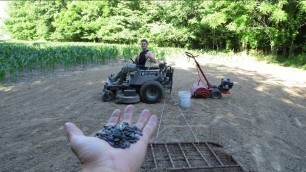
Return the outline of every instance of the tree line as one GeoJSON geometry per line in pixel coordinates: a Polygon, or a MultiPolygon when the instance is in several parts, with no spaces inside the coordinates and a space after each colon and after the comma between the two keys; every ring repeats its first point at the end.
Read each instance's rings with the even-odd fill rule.
{"type": "Polygon", "coordinates": [[[166,46],[213,50],[234,51],[254,50],[266,53],[280,54],[288,58],[298,54],[304,54],[306,50],[305,40],[306,36],[306,0],[257,0],[223,1],[216,0],[208,1],[199,0],[185,1],[168,1],[140,0],[122,1],[118,0],[100,1],[74,1],[70,0],[48,1],[21,0],[9,2],[9,9],[8,13],[10,17],[5,20],[5,27],[11,37],[22,40],[36,40],[43,39],[52,41],[75,42],[95,42],[129,44],[137,43],[142,37],[159,46],[166,46]]]}

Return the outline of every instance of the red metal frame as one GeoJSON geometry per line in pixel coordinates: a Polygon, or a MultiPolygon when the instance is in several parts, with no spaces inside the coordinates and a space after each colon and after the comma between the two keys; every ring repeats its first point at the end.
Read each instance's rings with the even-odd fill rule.
{"type": "Polygon", "coordinates": [[[193,58],[195,62],[197,67],[200,71],[206,82],[206,85],[202,82],[200,77],[199,75],[199,79],[197,83],[198,84],[194,84],[190,87],[190,91],[192,95],[200,96],[206,98],[210,97],[211,93],[211,92],[213,89],[212,85],[211,85],[206,76],[204,73],[204,71],[202,70],[200,65],[195,58],[199,56],[197,55],[195,56],[188,52],[185,52],[188,57],[193,58]]]}
{"type": "Polygon", "coordinates": [[[201,68],[199,64],[195,58],[196,57],[198,56],[194,56],[191,58],[193,58],[197,66],[205,80],[207,84],[208,88],[208,89],[212,88],[212,87],[206,76],[201,68]]]}

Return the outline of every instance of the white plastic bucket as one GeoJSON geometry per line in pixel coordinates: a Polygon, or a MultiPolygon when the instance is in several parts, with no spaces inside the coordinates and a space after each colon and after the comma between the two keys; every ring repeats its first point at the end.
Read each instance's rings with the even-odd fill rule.
{"type": "Polygon", "coordinates": [[[178,100],[178,105],[183,108],[189,108],[190,106],[190,101],[191,95],[190,91],[179,91],[178,94],[179,102],[178,100]]]}

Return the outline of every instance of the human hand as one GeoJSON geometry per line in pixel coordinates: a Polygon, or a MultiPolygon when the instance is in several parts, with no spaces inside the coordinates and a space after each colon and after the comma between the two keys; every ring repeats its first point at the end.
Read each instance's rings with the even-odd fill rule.
{"type": "MultiPolygon", "coordinates": [[[[140,129],[141,129],[143,134],[137,142],[130,145],[128,149],[114,148],[105,141],[93,136],[84,136],[83,132],[73,123],[66,123],[65,128],[71,149],[81,162],[83,171],[137,171],[141,166],[144,160],[148,143],[149,143],[149,140],[157,126],[157,116],[153,115],[151,117],[149,110],[146,109],[141,112],[139,119],[135,125],[140,129]]],[[[132,120],[134,109],[134,105],[128,105],[126,108],[123,116],[121,122],[126,122],[130,124],[132,120]]],[[[116,109],[111,116],[107,124],[108,125],[114,125],[120,122],[121,115],[121,111],[118,109],[116,109]]]]}

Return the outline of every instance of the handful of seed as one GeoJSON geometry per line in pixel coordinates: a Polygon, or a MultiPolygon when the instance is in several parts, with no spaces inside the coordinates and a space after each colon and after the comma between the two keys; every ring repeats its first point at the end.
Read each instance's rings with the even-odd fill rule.
{"type": "Polygon", "coordinates": [[[133,143],[137,142],[138,139],[139,141],[139,136],[142,136],[142,132],[141,131],[138,127],[134,126],[128,126],[130,125],[126,122],[122,122],[121,124],[105,126],[103,127],[105,128],[95,135],[95,137],[97,137],[109,143],[112,147],[126,149],[124,148],[129,148],[131,143],[133,143]]]}

